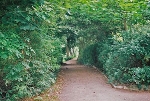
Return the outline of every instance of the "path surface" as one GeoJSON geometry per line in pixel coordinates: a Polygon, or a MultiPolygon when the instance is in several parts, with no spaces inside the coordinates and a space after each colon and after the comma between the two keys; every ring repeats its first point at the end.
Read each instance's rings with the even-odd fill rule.
{"type": "Polygon", "coordinates": [[[87,67],[82,65],[77,65],[75,60],[73,60],[66,62],[67,64],[68,65],[62,66],[61,73],[62,76],[64,80],[63,79],[63,84],[61,92],[59,95],[59,97],[60,101],[150,101],[150,93],[148,92],[143,92],[131,91],[127,90],[119,89],[112,88],[110,84],[108,84],[106,79],[103,74],[96,70],[97,69],[87,67]]]}

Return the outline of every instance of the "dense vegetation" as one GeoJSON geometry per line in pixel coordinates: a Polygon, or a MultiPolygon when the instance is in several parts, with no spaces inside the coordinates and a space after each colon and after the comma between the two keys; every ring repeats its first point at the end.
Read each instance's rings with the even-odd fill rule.
{"type": "MultiPolygon", "coordinates": [[[[90,37],[87,41],[85,45],[85,47],[81,52],[79,58],[79,62],[88,65],[94,65],[98,67],[100,69],[106,74],[108,78],[110,83],[117,84],[132,84],[136,85],[140,89],[142,88],[147,89],[150,84],[150,73],[149,75],[150,69],[150,28],[149,30],[150,24],[150,16],[149,11],[150,13],[150,7],[148,1],[132,0],[133,1],[127,0],[128,1],[120,0],[116,0],[112,1],[102,0],[101,2],[93,3],[88,6],[88,4],[81,7],[83,7],[88,8],[87,13],[87,18],[89,22],[89,27],[87,24],[87,29],[84,30],[88,36],[85,36],[85,38],[90,37]],[[102,6],[97,6],[100,5],[102,6]],[[95,40],[92,39],[94,38],[95,40]]],[[[83,12],[83,9],[81,9],[80,12],[83,12]]]]}
{"type": "Polygon", "coordinates": [[[15,101],[21,98],[38,94],[42,91],[48,88],[51,84],[55,82],[56,77],[56,73],[59,69],[59,66],[62,61],[62,45],[64,44],[55,34],[57,30],[55,14],[56,12],[53,11],[53,6],[49,2],[45,2],[41,0],[2,0],[0,5],[0,100],[15,101]]]}
{"type": "Polygon", "coordinates": [[[150,83],[150,28],[150,5],[148,0],[77,0],[28,0],[1,0],[0,5],[0,100],[15,101],[25,97],[33,96],[40,93],[49,87],[55,81],[57,73],[64,57],[68,59],[75,56],[77,50],[76,46],[80,48],[78,62],[89,65],[94,65],[101,69],[108,76],[110,83],[120,83],[137,84],[140,89],[142,85],[148,86],[150,83]]]}

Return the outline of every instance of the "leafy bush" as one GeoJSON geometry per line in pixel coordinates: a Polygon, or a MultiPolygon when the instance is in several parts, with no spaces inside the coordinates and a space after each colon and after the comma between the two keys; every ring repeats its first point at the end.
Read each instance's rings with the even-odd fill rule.
{"type": "Polygon", "coordinates": [[[97,44],[93,44],[88,46],[83,50],[83,52],[81,56],[80,56],[78,60],[80,64],[81,63],[87,65],[95,65],[97,61],[97,52],[96,47],[97,49],[97,44]]]}
{"type": "Polygon", "coordinates": [[[150,38],[148,33],[144,34],[144,30],[141,35],[139,32],[134,30],[133,32],[128,32],[122,33],[122,35],[123,41],[119,42],[115,40],[114,41],[114,45],[111,45],[111,51],[109,55],[109,57],[104,65],[105,70],[110,82],[115,83],[133,83],[139,85],[139,84],[141,85],[143,84],[148,85],[149,83],[149,79],[148,81],[149,76],[150,75],[146,73],[145,70],[149,70],[149,56],[150,48],[149,44],[150,42],[150,38]],[[148,75],[148,79],[147,77],[148,75]]]}
{"type": "MultiPolygon", "coordinates": [[[[0,19],[0,25],[1,23],[0,30],[0,100],[7,101],[15,101],[20,99],[26,97],[32,96],[40,93],[44,90],[48,88],[51,84],[55,82],[56,77],[57,73],[59,70],[59,65],[62,61],[62,43],[60,39],[55,37],[53,34],[54,32],[51,28],[57,29],[53,26],[55,25],[49,24],[50,20],[49,18],[53,18],[50,15],[54,12],[49,12],[48,7],[50,10],[49,4],[41,6],[37,4],[37,0],[35,2],[36,6],[34,6],[34,1],[31,5],[30,3],[32,2],[27,2],[26,1],[27,5],[22,4],[22,2],[4,2],[5,6],[10,3],[10,6],[4,8],[8,9],[4,11],[3,10],[3,15],[0,19]]],[[[55,24],[55,21],[50,21],[54,24],[55,24]]]]}
{"type": "Polygon", "coordinates": [[[55,82],[56,76],[54,73],[54,67],[48,65],[43,63],[44,62],[36,61],[24,61],[21,63],[19,63],[15,65],[10,65],[4,68],[5,77],[4,79],[6,83],[6,86],[10,87],[10,89],[8,89],[6,95],[6,99],[8,99],[12,101],[14,101],[14,100],[29,96],[34,96],[32,95],[38,94],[42,91],[49,87],[51,84],[55,82]]]}
{"type": "Polygon", "coordinates": [[[146,86],[150,84],[150,80],[149,82],[150,77],[149,73],[148,73],[150,69],[150,36],[149,31],[150,33],[148,26],[144,26],[144,28],[142,27],[136,26],[135,28],[130,31],[126,31],[124,32],[118,33],[112,36],[112,38],[109,38],[106,40],[105,41],[90,45],[84,49],[83,53],[80,56],[79,61],[84,64],[93,65],[97,66],[97,67],[105,73],[108,77],[110,83],[119,84],[123,84],[121,83],[128,84],[133,84],[137,85],[141,90],[142,85],[145,85],[146,86]]]}
{"type": "Polygon", "coordinates": [[[132,75],[132,82],[133,82],[138,85],[145,84],[145,85],[149,85],[150,83],[150,73],[149,75],[150,70],[150,66],[145,66],[142,68],[131,68],[130,72],[128,73],[133,73],[129,75],[132,75]]]}
{"type": "Polygon", "coordinates": [[[98,55],[98,60],[96,61],[98,61],[96,65],[97,67],[98,65],[98,68],[104,72],[105,72],[104,66],[103,66],[106,62],[108,58],[111,51],[111,45],[112,41],[111,43],[112,40],[108,38],[109,39],[107,39],[103,42],[99,42],[98,45],[97,49],[98,53],[97,51],[98,55]]]}
{"type": "Polygon", "coordinates": [[[104,70],[103,66],[108,58],[109,53],[110,51],[110,47],[111,39],[105,39],[105,41],[96,43],[97,44],[93,44],[86,47],[83,51],[81,55],[79,55],[79,57],[78,61],[83,64],[88,65],[92,65],[93,67],[93,65],[97,67],[101,70],[104,71],[104,70]]]}
{"type": "Polygon", "coordinates": [[[46,44],[44,42],[43,45],[48,48],[40,48],[40,52],[41,50],[42,52],[40,55],[41,57],[35,54],[33,55],[30,54],[29,56],[26,55],[21,58],[16,58],[3,60],[2,58],[1,61],[1,62],[6,61],[7,63],[0,64],[4,67],[2,68],[1,69],[1,81],[3,82],[1,86],[2,93],[1,94],[3,100],[8,99],[12,101],[14,101],[21,98],[29,96],[32,96],[39,93],[49,87],[50,87],[51,84],[55,82],[57,71],[58,73],[59,67],[58,63],[59,64],[61,56],[61,45],[59,41],[53,41],[51,40],[50,42],[46,44]],[[26,58],[30,56],[32,56],[35,58],[26,58]],[[34,55],[36,55],[36,59],[35,57],[34,55]]]}

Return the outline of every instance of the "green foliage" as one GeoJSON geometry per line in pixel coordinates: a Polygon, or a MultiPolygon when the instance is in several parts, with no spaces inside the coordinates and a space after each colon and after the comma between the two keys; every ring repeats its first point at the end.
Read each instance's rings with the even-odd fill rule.
{"type": "MultiPolygon", "coordinates": [[[[136,31],[124,33],[122,33],[123,42],[115,42],[115,44],[111,46],[112,50],[112,51],[104,66],[104,67],[106,70],[106,72],[111,82],[116,82],[116,81],[120,83],[128,83],[133,82],[137,84],[147,84],[148,80],[147,78],[144,78],[144,82],[141,82],[140,76],[136,78],[138,78],[139,78],[139,81],[136,79],[136,81],[134,81],[135,78],[129,79],[129,78],[133,76],[136,71],[143,72],[143,68],[150,68],[144,66],[149,66],[149,61],[150,61],[148,57],[149,57],[149,52],[150,52],[149,48],[150,38],[148,33],[149,30],[148,29],[143,30],[139,31],[141,32],[136,31]],[[148,32],[146,33],[145,35],[145,30],[148,32]],[[136,83],[139,82],[140,82],[141,83],[136,83]],[[113,75],[112,73],[113,71],[113,75]],[[134,68],[136,69],[133,69],[134,68]]],[[[138,74],[140,75],[142,74],[138,74]]]]}
{"type": "Polygon", "coordinates": [[[9,59],[13,59],[13,57],[19,58],[18,59],[23,57],[22,52],[21,54],[21,50],[27,49],[28,47],[18,35],[12,30],[10,30],[6,32],[0,32],[0,48],[1,54],[0,52],[1,59],[5,59],[3,60],[9,59]]]}
{"type": "Polygon", "coordinates": [[[0,11],[0,17],[1,15],[0,22],[1,26],[0,27],[0,100],[15,101],[25,97],[36,95],[47,89],[51,84],[55,82],[57,73],[59,70],[60,65],[62,61],[62,44],[61,39],[54,36],[57,30],[56,26],[56,22],[57,18],[53,19],[55,15],[52,7],[50,3],[46,2],[43,5],[42,0],[31,0],[27,1],[21,0],[3,0],[2,4],[4,4],[1,9],[8,9],[0,11]]]}
{"type": "Polygon", "coordinates": [[[127,31],[115,34],[114,36],[113,34],[111,39],[109,38],[103,42],[101,42],[97,44],[91,45],[90,46],[85,48],[79,60],[81,63],[85,64],[98,66],[98,68],[102,70],[108,77],[110,83],[118,84],[122,83],[129,84],[133,84],[137,85],[140,90],[142,86],[143,85],[147,86],[150,84],[149,79],[149,72],[148,74],[150,63],[149,53],[150,51],[150,43],[149,30],[147,25],[143,26],[145,27],[136,26],[132,31],[127,31]],[[97,45],[95,48],[94,45],[97,45]]]}
{"type": "Polygon", "coordinates": [[[146,76],[150,75],[144,72],[149,69],[150,63],[150,59],[149,55],[150,49],[149,43],[150,45],[149,30],[149,4],[148,0],[125,0],[127,1],[121,0],[103,0],[101,1],[89,1],[86,3],[80,5],[80,3],[70,10],[72,14],[76,21],[72,22],[80,29],[78,33],[79,35],[79,44],[80,50],[79,61],[84,64],[93,65],[97,66],[100,69],[105,72],[109,79],[110,83],[125,83],[136,84],[140,89],[140,85],[149,85],[149,81],[146,76]],[[134,74],[139,75],[135,76],[134,74]],[[93,46],[96,45],[96,47],[93,46]]]}
{"type": "Polygon", "coordinates": [[[74,58],[73,56],[70,56],[63,59],[66,61],[70,60],[74,58]]]}
{"type": "Polygon", "coordinates": [[[96,65],[107,74],[111,82],[128,83],[135,83],[140,87],[141,84],[149,85],[150,81],[149,80],[150,53],[149,20],[149,5],[147,0],[118,0],[103,0],[99,1],[83,0],[78,1],[74,0],[70,1],[66,0],[60,0],[55,1],[53,0],[32,0],[1,0],[0,5],[1,5],[0,10],[0,100],[15,101],[25,97],[36,95],[51,85],[55,81],[57,72],[63,59],[62,47],[66,46],[70,52],[77,44],[80,50],[79,62],[89,65],[96,65]],[[139,25],[145,26],[143,28],[139,25]]]}
{"type": "Polygon", "coordinates": [[[97,58],[97,54],[96,47],[97,49],[97,44],[93,44],[88,46],[84,49],[84,50],[82,54],[79,58],[78,60],[80,64],[81,63],[82,63],[86,65],[92,65],[96,64],[97,58]]]}
{"type": "Polygon", "coordinates": [[[4,73],[5,78],[4,79],[6,83],[6,87],[11,87],[9,88],[6,94],[6,99],[14,100],[29,96],[34,96],[32,95],[38,94],[42,91],[49,87],[51,84],[55,82],[56,76],[54,73],[56,70],[58,66],[52,66],[48,65],[45,63],[38,61],[33,61],[25,60],[27,61],[23,61],[15,65],[13,65],[5,66],[4,71],[5,75],[4,73]]]}
{"type": "Polygon", "coordinates": [[[112,43],[112,40],[108,38],[109,39],[107,39],[103,42],[99,42],[98,45],[97,49],[98,53],[97,51],[98,55],[97,53],[98,57],[97,60],[98,58],[97,62],[98,61],[97,63],[97,67],[104,72],[106,72],[103,65],[105,64],[108,58],[111,51],[111,47],[110,47],[112,43]]]}

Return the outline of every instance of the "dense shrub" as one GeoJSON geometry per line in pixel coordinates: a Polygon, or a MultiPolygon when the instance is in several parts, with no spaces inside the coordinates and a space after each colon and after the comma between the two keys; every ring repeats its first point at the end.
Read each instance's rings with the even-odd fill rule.
{"type": "Polygon", "coordinates": [[[4,71],[6,74],[4,79],[6,83],[6,87],[7,86],[11,88],[5,91],[7,91],[6,96],[7,94],[6,99],[13,100],[11,101],[18,99],[29,96],[32,96],[38,94],[42,91],[49,87],[50,87],[51,84],[54,83],[55,79],[56,79],[56,75],[54,73],[54,67],[51,66],[43,63],[44,62],[38,61],[32,61],[28,62],[24,61],[25,62],[19,63],[16,65],[11,65],[8,67],[4,68],[4,71]]]}
{"type": "Polygon", "coordinates": [[[110,83],[119,84],[134,84],[141,88],[143,84],[144,85],[146,86],[150,84],[150,76],[148,72],[150,71],[150,36],[148,26],[140,27],[139,26],[131,30],[119,33],[112,35],[112,38],[110,38],[104,41],[104,42],[93,44],[85,48],[82,54],[81,53],[80,62],[82,62],[84,64],[93,65],[97,66],[101,70],[107,75],[110,83]]]}
{"type": "Polygon", "coordinates": [[[111,51],[111,46],[110,48],[112,41],[111,43],[112,40],[108,38],[109,39],[107,39],[103,42],[99,42],[98,45],[97,49],[98,57],[98,61],[96,66],[101,70],[104,72],[105,72],[104,66],[103,66],[107,60],[109,56],[109,54],[111,51]]]}
{"type": "MultiPolygon", "coordinates": [[[[1,99],[6,100],[6,99],[9,100],[14,101],[21,98],[38,94],[42,91],[48,88],[51,84],[55,82],[56,76],[56,74],[59,69],[59,64],[61,60],[62,56],[61,51],[61,44],[59,41],[53,40],[47,40],[43,39],[45,40],[41,43],[40,44],[41,47],[38,48],[38,51],[35,47],[30,51],[31,50],[27,51],[24,52],[28,52],[29,55],[22,55],[22,53],[21,52],[20,57],[17,57],[19,53],[18,54],[14,54],[14,56],[12,52],[9,52],[13,55],[7,56],[10,57],[5,59],[4,57],[6,57],[5,54],[1,59],[1,74],[0,76],[2,77],[1,82],[1,99]],[[32,53],[33,50],[36,53],[32,53]],[[49,43],[44,43],[47,42],[49,43]],[[36,54],[37,52],[37,56],[36,54]]],[[[18,51],[17,48],[15,52],[18,51]]]]}
{"type": "Polygon", "coordinates": [[[105,64],[105,63],[108,58],[109,53],[110,51],[110,47],[111,39],[105,39],[105,41],[100,42],[93,44],[90,45],[85,48],[79,57],[78,61],[83,64],[88,65],[97,66],[100,70],[104,71],[103,64],[105,64]]]}
{"type": "Polygon", "coordinates": [[[149,66],[149,52],[150,52],[149,48],[150,38],[148,34],[143,34],[145,33],[140,34],[140,33],[136,31],[132,32],[128,32],[122,33],[123,42],[119,42],[115,40],[113,45],[111,45],[111,53],[109,53],[109,57],[104,65],[105,71],[106,69],[106,75],[107,73],[109,80],[110,78],[110,82],[125,83],[145,84],[148,84],[146,83],[148,79],[146,78],[144,78],[144,82],[141,82],[140,80],[141,80],[139,76],[139,80],[140,81],[136,80],[136,82],[133,77],[135,73],[139,72],[143,72],[144,68],[149,69],[149,67],[145,67],[145,66],[149,66]],[[136,69],[137,67],[139,69],[136,69]],[[140,82],[141,83],[136,83],[139,82],[140,82]],[[134,67],[135,69],[133,69],[134,67]]]}
{"type": "Polygon", "coordinates": [[[93,44],[88,46],[83,50],[83,51],[82,55],[79,57],[78,62],[86,65],[95,65],[97,61],[97,52],[96,47],[97,49],[97,44],[93,44]]]}
{"type": "Polygon", "coordinates": [[[4,4],[2,8],[0,6],[0,9],[5,9],[7,10],[2,10],[3,12],[2,18],[0,18],[0,74],[0,100],[5,101],[16,101],[22,98],[32,96],[40,93],[44,90],[48,88],[51,84],[55,82],[56,76],[59,69],[59,65],[62,61],[62,46],[61,39],[57,38],[53,35],[54,31],[51,28],[57,29],[54,27],[55,21],[51,22],[49,18],[53,18],[50,16],[53,12],[49,11],[50,7],[48,3],[45,5],[41,6],[37,4],[38,0],[35,1],[36,6],[34,6],[34,1],[33,3],[24,1],[20,2],[7,2],[7,0],[5,0],[4,4]],[[54,23],[53,24],[53,25],[49,23],[50,22],[54,23]],[[7,4],[11,6],[8,6],[7,8],[7,4]]]}

